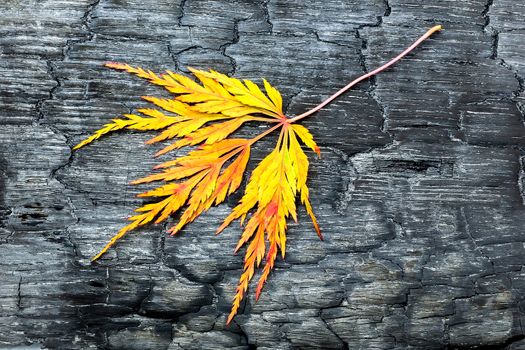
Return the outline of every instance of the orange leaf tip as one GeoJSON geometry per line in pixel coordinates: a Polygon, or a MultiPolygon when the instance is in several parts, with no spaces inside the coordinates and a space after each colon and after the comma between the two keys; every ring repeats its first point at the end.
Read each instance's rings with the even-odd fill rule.
{"type": "Polygon", "coordinates": [[[106,67],[116,69],[123,69],[123,68],[128,66],[127,64],[111,61],[109,62],[107,62],[103,65],[106,67]]]}
{"type": "Polygon", "coordinates": [[[235,315],[230,315],[227,320],[226,322],[226,326],[229,326],[235,315]]]}

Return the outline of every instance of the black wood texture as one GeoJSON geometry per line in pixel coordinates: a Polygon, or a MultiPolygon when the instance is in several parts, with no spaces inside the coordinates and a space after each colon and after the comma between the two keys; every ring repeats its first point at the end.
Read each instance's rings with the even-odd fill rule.
{"type": "MultiPolygon", "coordinates": [[[[513,0],[418,1],[414,0],[233,0],[3,0],[0,11],[0,349],[23,345],[49,349],[450,349],[490,348],[525,349],[525,269],[525,118],[525,2],[513,0]],[[286,261],[279,260],[258,304],[250,295],[231,327],[224,325],[242,265],[242,255],[231,254],[241,231],[236,224],[217,237],[212,233],[236,201],[212,209],[175,237],[166,236],[164,226],[148,226],[127,236],[97,264],[88,261],[125,222],[126,218],[141,201],[133,196],[141,190],[126,183],[148,173],[157,162],[152,156],[159,147],[143,145],[150,134],[124,132],[107,137],[73,154],[70,147],[112,118],[145,106],[141,95],[168,96],[165,92],[137,78],[101,67],[105,61],[121,61],[158,71],[213,68],[242,78],[266,78],[282,91],[288,115],[296,115],[317,104],[347,82],[393,57],[436,23],[445,28],[394,67],[349,92],[317,114],[304,121],[322,148],[322,158],[311,157],[310,187],[312,200],[326,239],[319,242],[303,210],[298,224],[290,224],[286,261]]],[[[272,138],[255,146],[258,160],[271,146],[272,138]]]]}

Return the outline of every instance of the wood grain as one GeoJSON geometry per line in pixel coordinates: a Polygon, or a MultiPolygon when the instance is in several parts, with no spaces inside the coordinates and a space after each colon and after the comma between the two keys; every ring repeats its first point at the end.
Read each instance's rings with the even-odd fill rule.
{"type": "MultiPolygon", "coordinates": [[[[524,349],[525,179],[525,5],[511,0],[421,2],[413,0],[364,1],[262,0],[6,0],[0,8],[0,348],[27,345],[48,349],[465,349],[477,348],[524,349]],[[107,137],[74,154],[71,147],[109,119],[144,106],[140,95],[169,96],[164,92],[137,79],[102,67],[105,61],[121,61],[159,71],[167,69],[212,68],[249,79],[266,78],[283,92],[287,114],[296,115],[315,105],[355,77],[387,61],[434,24],[446,27],[406,58],[377,77],[363,83],[305,122],[322,148],[322,158],[311,156],[310,193],[326,240],[320,243],[303,210],[298,224],[290,224],[287,260],[279,260],[258,303],[250,296],[232,326],[224,326],[243,259],[232,253],[241,230],[234,225],[217,237],[213,232],[239,196],[208,212],[175,237],[166,236],[164,226],[148,226],[126,237],[99,262],[91,264],[89,260],[118,229],[141,200],[133,196],[141,190],[126,183],[145,174],[158,162],[151,157],[158,148],[143,144],[150,135],[125,132],[107,137]]],[[[257,145],[253,158],[261,159],[274,142],[271,138],[257,145]]],[[[258,131],[247,126],[247,135],[258,131]]]]}

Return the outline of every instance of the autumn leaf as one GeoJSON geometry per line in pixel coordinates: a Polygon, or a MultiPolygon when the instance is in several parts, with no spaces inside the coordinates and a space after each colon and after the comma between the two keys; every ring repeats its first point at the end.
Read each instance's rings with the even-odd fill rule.
{"type": "Polygon", "coordinates": [[[194,78],[169,71],[160,75],[148,70],[121,63],[107,63],[106,67],[128,72],[164,88],[174,95],[171,100],[148,96],[142,97],[159,109],[145,108],[137,110],[137,114],[125,114],[120,118],[116,118],[73,148],[78,149],[109,133],[119,130],[159,131],[158,135],[149,140],[148,145],[172,139],[172,143],[157,152],[157,156],[185,147],[193,147],[187,154],[157,165],[155,173],[134,181],[134,185],[153,182],[160,183],[157,187],[137,195],[142,198],[154,198],[153,202],[149,202],[135,210],[136,214],[129,218],[130,223],[121,229],[92,260],[97,260],[128,232],[150,223],[161,223],[176,213],[180,213],[179,219],[168,231],[174,235],[212,206],[220,204],[240,187],[249,161],[252,145],[273,132],[279,132],[275,147],[252,171],[241,199],[217,230],[219,234],[235,220],[240,220],[243,230],[235,251],[245,248],[244,265],[227,323],[231,322],[239,308],[257,268],[265,263],[256,288],[257,301],[278,255],[285,258],[287,223],[289,219],[298,220],[297,199],[304,205],[319,238],[323,238],[310,201],[307,181],[309,161],[302,147],[309,148],[320,156],[320,150],[309,130],[296,122],[313,114],[356,84],[384,70],[402,58],[435,32],[441,30],[441,26],[434,26],[404,51],[384,65],[354,80],[314,108],[300,115],[289,118],[283,112],[282,97],[278,90],[263,79],[263,89],[250,80],[241,80],[213,71],[190,70],[194,78]],[[269,125],[267,130],[252,138],[231,138],[246,123],[264,123],[269,125]]]}

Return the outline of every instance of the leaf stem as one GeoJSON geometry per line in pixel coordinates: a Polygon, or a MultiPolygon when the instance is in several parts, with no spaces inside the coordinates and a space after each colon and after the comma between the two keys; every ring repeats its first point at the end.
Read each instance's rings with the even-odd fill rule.
{"type": "Polygon", "coordinates": [[[281,119],[270,118],[262,117],[254,117],[250,116],[251,119],[249,120],[255,121],[259,121],[272,123],[276,123],[281,122],[281,119]]]}
{"type": "Polygon", "coordinates": [[[256,142],[272,132],[284,125],[287,122],[279,121],[279,123],[268,129],[262,133],[256,136],[255,138],[251,139],[250,140],[250,144],[252,144],[256,142]]]}
{"type": "Polygon", "coordinates": [[[315,113],[331,102],[345,92],[358,83],[373,76],[389,67],[394,64],[410,52],[420,44],[434,33],[442,29],[442,25],[437,25],[428,30],[428,31],[410,46],[397,56],[385,64],[374,70],[370,72],[365,74],[354,80],[331,96],[315,107],[302,114],[299,115],[293,118],[289,119],[289,123],[293,123],[315,113]]]}

